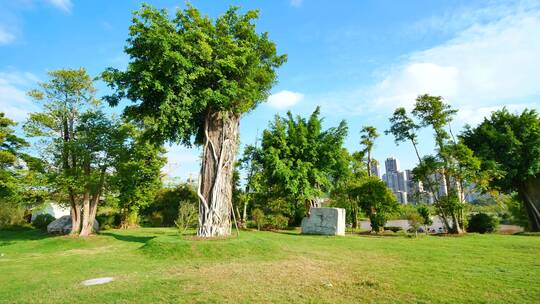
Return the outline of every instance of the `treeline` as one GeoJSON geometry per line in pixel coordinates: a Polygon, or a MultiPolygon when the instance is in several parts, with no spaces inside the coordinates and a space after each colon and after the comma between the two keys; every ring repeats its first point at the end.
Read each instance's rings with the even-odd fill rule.
{"type": "MultiPolygon", "coordinates": [[[[371,177],[371,167],[376,163],[370,156],[379,134],[373,126],[364,126],[359,137],[358,151],[350,152],[342,146],[349,130],[345,121],[324,131],[318,107],[307,119],[290,113],[283,117],[277,116],[263,133],[259,144],[247,145],[236,163],[232,198],[234,218],[239,226],[275,229],[298,226],[312,207],[321,205],[341,207],[347,209],[347,221],[356,229],[360,218],[369,217],[373,231],[382,232],[389,217],[399,217],[426,224],[432,215],[438,215],[449,233],[463,233],[467,226],[468,213],[489,210],[465,202],[466,191],[489,193],[482,201],[504,201],[510,212],[497,211],[505,221],[523,222],[524,214],[528,217],[528,229],[535,230],[534,182],[537,158],[534,146],[540,137],[538,113],[529,109],[519,115],[503,110],[495,112],[476,128],[466,127],[465,131],[456,136],[449,126],[457,111],[444,102],[441,97],[423,95],[418,97],[411,114],[399,107],[390,118],[390,127],[384,133],[394,135],[397,144],[408,141],[419,160],[413,171],[414,178],[434,199],[433,205],[426,208],[401,208],[389,188],[377,177],[371,177]],[[418,148],[419,140],[417,133],[421,127],[431,127],[437,147],[434,155],[421,155],[418,148]],[[447,195],[441,196],[437,189],[441,184],[448,188],[447,195]],[[244,170],[246,181],[241,183],[239,170],[244,170]],[[519,168],[526,174],[515,174],[519,168]]],[[[171,187],[163,187],[161,169],[166,162],[163,146],[146,139],[140,126],[126,119],[108,115],[95,95],[92,78],[83,69],[50,71],[50,79],[28,93],[42,104],[42,112],[31,113],[22,126],[27,138],[19,138],[14,131],[15,123],[1,113],[2,196],[0,214],[0,226],[19,224],[28,213],[51,201],[70,207],[73,222],[80,223],[73,228],[72,234],[89,235],[95,217],[104,227],[173,226],[184,216],[181,205],[190,205],[192,214],[199,202],[196,184],[186,183],[171,187]]],[[[191,218],[186,225],[193,226],[196,218],[191,218]]]]}
{"type": "MultiPolygon", "coordinates": [[[[94,219],[107,205],[110,218],[118,216],[117,225],[127,228],[141,222],[169,224],[175,213],[166,208],[179,209],[176,225],[183,227],[191,225],[198,210],[198,236],[217,237],[230,235],[233,221],[245,227],[249,217],[261,226],[278,227],[298,225],[313,206],[324,204],[346,207],[354,228],[360,216],[369,216],[374,231],[381,231],[389,217],[400,209],[396,199],[381,179],[371,176],[372,150],[380,131],[371,126],[363,127],[357,151],[347,151],[342,144],[348,132],[346,122],[323,131],[318,107],[309,118],[294,116],[276,117],[262,135],[260,145],[248,146],[237,162],[240,120],[243,114],[253,110],[267,99],[277,79],[277,69],[286,62],[287,56],[279,53],[267,34],[256,31],[257,10],[241,13],[234,6],[215,19],[210,19],[189,4],[172,18],[166,11],[144,5],[134,13],[125,49],[130,61],[125,70],[109,68],[98,76],[112,89],[111,94],[97,99],[93,80],[84,69],[66,69],[50,72],[48,80],[28,94],[41,105],[41,112],[31,113],[22,126],[27,138],[16,137],[13,122],[3,113],[0,118],[0,226],[19,223],[27,212],[49,200],[70,206],[73,234],[85,236],[91,233],[94,219]],[[164,143],[178,143],[187,146],[198,145],[203,149],[199,184],[172,207],[155,198],[164,193],[160,171],[166,161],[164,143]],[[120,118],[109,114],[101,101],[112,107],[129,101],[120,118]],[[243,184],[236,169],[239,165],[247,174],[247,181],[243,184]],[[197,196],[198,205],[179,203],[183,201],[192,202],[193,194],[197,196]]],[[[448,233],[463,233],[466,228],[468,204],[465,200],[466,192],[473,189],[494,195],[504,193],[519,199],[531,230],[540,231],[540,120],[535,110],[526,110],[519,114],[510,113],[505,109],[495,112],[477,127],[468,127],[460,134],[454,134],[451,123],[457,112],[439,96],[420,95],[410,113],[403,108],[396,109],[385,132],[394,136],[396,144],[409,143],[417,156],[419,165],[413,170],[414,178],[423,185],[423,192],[433,198],[433,213],[440,216],[448,233]],[[433,132],[434,154],[421,154],[418,130],[426,127],[433,132]],[[447,191],[442,196],[436,189],[443,184],[447,191]]],[[[427,220],[424,210],[417,214],[427,220]]]]}
{"type": "Polygon", "coordinates": [[[476,128],[467,126],[461,134],[454,134],[451,124],[458,110],[454,109],[439,96],[421,95],[416,100],[412,110],[409,114],[404,108],[397,108],[389,119],[390,126],[384,133],[394,136],[396,144],[408,143],[418,158],[418,165],[412,170],[414,181],[420,185],[416,195],[421,203],[430,204],[429,208],[424,207],[401,210],[394,195],[379,178],[371,177],[371,166],[375,164],[371,157],[371,151],[379,134],[373,126],[364,126],[359,137],[359,151],[350,152],[343,148],[343,141],[347,134],[347,124],[343,121],[338,126],[322,131],[318,107],[308,119],[293,116],[290,112],[284,117],[277,116],[263,133],[261,144],[248,145],[240,159],[240,166],[247,174],[246,186],[242,188],[236,187],[235,210],[242,226],[246,226],[250,213],[261,226],[298,226],[311,207],[320,203],[346,208],[348,222],[356,229],[360,216],[369,218],[373,231],[382,231],[387,220],[391,217],[402,216],[413,222],[429,222],[430,214],[439,216],[447,232],[460,234],[466,231],[469,217],[480,211],[487,211],[507,223],[516,223],[534,231],[538,231],[539,177],[540,152],[536,145],[540,139],[540,119],[536,110],[526,110],[519,114],[512,114],[505,109],[495,112],[476,128]],[[434,154],[423,155],[419,149],[418,131],[423,128],[431,129],[436,150],[434,154]],[[473,204],[468,203],[465,198],[471,193],[484,194],[473,204]],[[501,208],[485,208],[477,206],[483,202],[501,208]],[[439,187],[443,187],[447,190],[442,194],[439,187]]]}

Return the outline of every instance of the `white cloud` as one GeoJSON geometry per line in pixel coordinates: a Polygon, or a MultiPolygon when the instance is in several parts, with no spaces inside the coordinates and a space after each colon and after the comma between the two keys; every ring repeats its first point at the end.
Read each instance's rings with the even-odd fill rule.
{"type": "Polygon", "coordinates": [[[66,12],[70,13],[73,6],[71,0],[46,0],[47,2],[56,7],[66,12]]]}
{"type": "Polygon", "coordinates": [[[484,107],[466,106],[460,108],[455,121],[459,124],[468,124],[474,126],[482,122],[485,117],[489,117],[491,113],[495,111],[500,110],[505,107],[509,111],[513,113],[521,113],[524,109],[529,108],[536,108],[540,107],[540,102],[534,103],[512,104],[502,104],[484,107]]]}
{"type": "Polygon", "coordinates": [[[279,109],[283,109],[291,107],[295,105],[301,101],[304,97],[304,95],[300,93],[284,90],[277,93],[271,95],[268,99],[268,105],[275,108],[279,109]]]}
{"type": "Polygon", "coordinates": [[[290,4],[295,7],[300,7],[302,5],[303,1],[304,0],[290,0],[290,4]]]}
{"type": "Polygon", "coordinates": [[[37,79],[32,73],[8,72],[0,72],[0,111],[4,112],[8,118],[12,119],[19,122],[24,121],[26,118],[28,113],[36,110],[37,108],[35,104],[27,97],[26,92],[30,87],[34,86],[37,79]]]}
{"type": "Polygon", "coordinates": [[[0,45],[9,44],[15,40],[15,35],[4,28],[0,25],[0,45]]]}
{"type": "MultiPolygon", "coordinates": [[[[540,10],[534,11],[518,12],[490,23],[473,25],[458,34],[451,40],[441,45],[409,55],[403,64],[390,70],[382,80],[370,89],[367,98],[373,110],[388,112],[398,106],[411,107],[416,96],[423,94],[441,95],[449,102],[458,108],[462,108],[466,111],[479,107],[485,110],[475,115],[482,115],[502,106],[506,103],[518,104],[522,107],[536,105],[529,100],[540,97],[540,40],[535,38],[540,36],[540,10]]],[[[464,114],[461,118],[466,119],[469,115],[472,121],[472,115],[464,114]]]]}

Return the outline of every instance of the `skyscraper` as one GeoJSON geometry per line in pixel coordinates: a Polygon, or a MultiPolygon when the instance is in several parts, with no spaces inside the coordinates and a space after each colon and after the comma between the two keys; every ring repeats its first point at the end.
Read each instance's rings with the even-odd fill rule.
{"type": "Polygon", "coordinates": [[[385,160],[385,174],[383,177],[383,179],[387,185],[392,191],[396,197],[399,202],[403,204],[407,204],[407,189],[408,189],[406,173],[399,171],[399,163],[397,159],[393,157],[390,157],[385,160]]]}
{"type": "Polygon", "coordinates": [[[399,170],[399,163],[397,159],[393,157],[390,157],[385,160],[385,167],[387,175],[390,172],[398,172],[399,170]]]}

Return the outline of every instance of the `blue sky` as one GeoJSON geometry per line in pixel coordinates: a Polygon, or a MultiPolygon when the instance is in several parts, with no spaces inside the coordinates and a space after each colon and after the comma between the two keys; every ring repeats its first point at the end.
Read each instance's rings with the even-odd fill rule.
{"type": "MultiPolygon", "coordinates": [[[[458,130],[466,123],[475,124],[492,111],[506,106],[513,111],[540,107],[540,1],[355,1],[290,0],[254,1],[190,1],[203,12],[215,18],[232,4],[239,6],[244,10],[258,8],[262,12],[256,26],[259,31],[268,31],[281,53],[287,53],[290,59],[279,71],[279,82],[273,89],[269,101],[244,117],[241,123],[241,145],[254,142],[257,132],[261,133],[273,116],[291,110],[294,114],[309,115],[319,104],[327,127],[337,125],[341,119],[347,120],[350,130],[345,146],[352,151],[359,149],[359,131],[363,125],[375,125],[381,133],[388,128],[388,118],[397,106],[411,107],[416,95],[426,93],[440,95],[460,111],[452,126],[458,130]]],[[[55,69],[85,67],[94,77],[109,66],[123,68],[129,60],[123,53],[132,11],[140,7],[140,1],[10,0],[0,0],[0,110],[17,121],[24,121],[27,113],[40,109],[24,93],[39,81],[46,80],[46,71],[55,69]]],[[[184,178],[198,173],[199,150],[172,146],[168,154],[170,164],[163,170],[172,175],[184,178]]],[[[412,168],[416,162],[412,149],[407,143],[396,147],[391,136],[382,135],[375,147],[374,155],[382,163],[387,156],[397,156],[403,168],[412,168]]],[[[431,132],[425,129],[420,139],[420,148],[423,155],[433,150],[431,132]]],[[[145,1],[173,11],[185,1],[145,1]]],[[[102,83],[97,83],[99,97],[108,92],[102,83]]],[[[110,111],[120,113],[120,107],[110,111]]]]}

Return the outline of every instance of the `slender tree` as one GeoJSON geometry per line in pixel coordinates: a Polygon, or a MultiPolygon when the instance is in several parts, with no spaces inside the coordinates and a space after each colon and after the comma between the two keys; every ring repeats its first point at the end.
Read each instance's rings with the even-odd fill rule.
{"type": "Polygon", "coordinates": [[[360,142],[364,147],[363,151],[367,158],[367,170],[368,176],[371,176],[372,165],[372,157],[371,159],[372,152],[375,142],[376,139],[379,135],[375,127],[371,126],[364,126],[361,131],[361,142],[360,142]]]}
{"type": "Polygon", "coordinates": [[[184,10],[178,10],[175,18],[171,20],[165,10],[158,10],[145,4],[134,15],[125,52],[132,58],[126,71],[121,71],[110,68],[101,76],[117,92],[106,98],[111,105],[116,105],[123,97],[131,100],[136,104],[126,107],[125,115],[146,128],[146,138],[159,142],[167,141],[181,143],[189,146],[193,143],[202,146],[202,162],[198,193],[200,201],[198,236],[209,237],[230,235],[231,229],[230,220],[232,205],[232,179],[238,140],[239,123],[242,114],[252,110],[269,96],[269,91],[276,80],[276,69],[285,62],[286,56],[277,54],[275,43],[269,40],[267,33],[257,33],[254,22],[258,17],[258,11],[250,11],[239,15],[238,8],[233,7],[213,21],[190,5],[184,10]]]}
{"type": "Polygon", "coordinates": [[[397,108],[390,119],[391,127],[386,133],[394,135],[396,144],[406,141],[410,141],[414,148],[419,163],[413,171],[414,178],[421,182],[432,194],[437,212],[448,232],[457,233],[464,232],[465,187],[472,183],[480,185],[484,175],[479,173],[480,163],[478,159],[474,157],[471,150],[455,139],[452,133],[450,124],[457,111],[444,102],[441,96],[420,95],[417,99],[412,113],[421,123],[417,123],[408,116],[404,108],[397,108]],[[421,156],[418,150],[417,131],[421,127],[431,127],[434,131],[434,137],[437,150],[436,155],[421,156]],[[439,191],[442,184],[447,192],[439,191]]]}
{"type": "Polygon", "coordinates": [[[76,146],[75,142],[77,138],[76,133],[81,113],[87,109],[96,105],[95,92],[92,79],[87,73],[85,69],[64,69],[49,72],[50,81],[39,84],[40,88],[29,92],[30,96],[39,101],[43,102],[43,112],[32,113],[24,127],[29,137],[40,137],[45,146],[42,156],[47,157],[52,169],[51,173],[57,175],[54,179],[56,190],[62,193],[66,193],[65,197],[71,208],[72,234],[78,234],[81,226],[81,210],[82,206],[78,196],[81,191],[76,186],[77,182],[81,177],[81,166],[79,156],[75,150],[76,146]]]}

